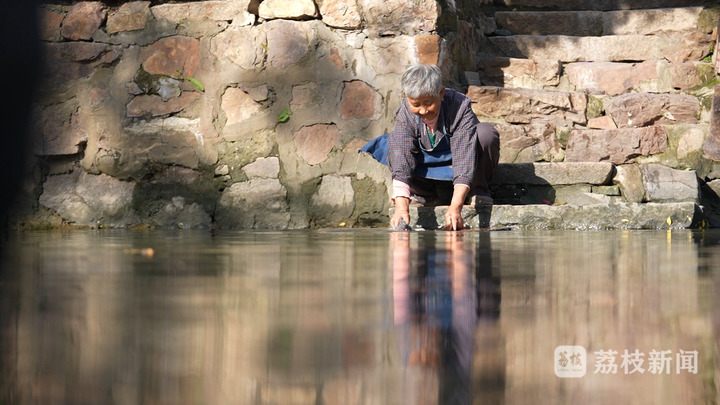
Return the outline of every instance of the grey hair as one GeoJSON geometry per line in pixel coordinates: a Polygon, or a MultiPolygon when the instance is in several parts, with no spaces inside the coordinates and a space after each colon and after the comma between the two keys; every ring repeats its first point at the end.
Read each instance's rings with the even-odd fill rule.
{"type": "Polygon", "coordinates": [[[411,98],[418,98],[424,96],[439,95],[442,89],[442,74],[440,69],[435,65],[414,65],[405,71],[401,79],[401,84],[406,97],[411,98]]]}

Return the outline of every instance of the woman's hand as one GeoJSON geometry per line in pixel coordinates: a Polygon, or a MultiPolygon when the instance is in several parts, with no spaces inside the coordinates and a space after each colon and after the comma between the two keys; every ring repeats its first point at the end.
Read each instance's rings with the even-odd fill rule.
{"type": "Polygon", "coordinates": [[[450,205],[447,210],[445,214],[445,218],[446,224],[443,229],[450,230],[459,230],[464,229],[465,225],[464,221],[461,214],[462,210],[462,205],[456,206],[450,205]]]}
{"type": "Polygon", "coordinates": [[[400,223],[400,220],[402,220],[408,225],[410,224],[409,207],[410,202],[409,198],[403,197],[395,197],[395,209],[394,214],[390,221],[390,227],[398,227],[400,223]]]}
{"type": "Polygon", "coordinates": [[[462,208],[469,191],[469,187],[462,184],[455,184],[453,191],[452,201],[445,214],[446,225],[443,227],[448,230],[460,230],[465,228],[465,224],[462,215],[462,208]]]}

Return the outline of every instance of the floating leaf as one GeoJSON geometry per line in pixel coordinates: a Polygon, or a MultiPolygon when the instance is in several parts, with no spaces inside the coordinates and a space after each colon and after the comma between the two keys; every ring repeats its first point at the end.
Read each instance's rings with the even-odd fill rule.
{"type": "Polygon", "coordinates": [[[204,86],[196,79],[192,77],[187,77],[186,79],[202,92],[206,91],[205,90],[204,86]]]}
{"type": "Polygon", "coordinates": [[[279,123],[283,123],[287,122],[292,114],[292,112],[291,110],[286,108],[286,109],[281,110],[278,116],[278,121],[279,123]]]}

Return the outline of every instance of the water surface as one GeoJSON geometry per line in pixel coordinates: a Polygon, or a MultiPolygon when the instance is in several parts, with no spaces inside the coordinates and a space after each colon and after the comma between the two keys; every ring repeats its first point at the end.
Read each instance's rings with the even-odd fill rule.
{"type": "Polygon", "coordinates": [[[528,404],[532,403],[639,404],[717,403],[719,320],[715,293],[720,285],[720,234],[716,231],[609,231],[391,232],[382,230],[248,231],[228,232],[92,231],[10,233],[0,276],[0,404],[528,404]]]}

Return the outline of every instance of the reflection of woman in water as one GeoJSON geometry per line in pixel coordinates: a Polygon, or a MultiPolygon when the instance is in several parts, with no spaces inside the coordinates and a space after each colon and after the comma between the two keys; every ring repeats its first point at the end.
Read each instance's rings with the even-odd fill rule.
{"type": "MultiPolygon", "coordinates": [[[[480,279],[476,285],[474,278],[474,250],[463,248],[463,233],[421,234],[428,239],[427,248],[410,250],[410,232],[396,232],[392,234],[393,270],[393,287],[395,324],[401,327],[403,337],[400,344],[400,352],[405,365],[411,369],[420,367],[437,368],[438,398],[440,404],[472,404],[471,374],[473,359],[473,344],[478,315],[477,286],[483,284],[480,279]],[[443,235],[445,239],[444,248],[436,249],[435,235],[443,235]]],[[[484,255],[487,261],[476,265],[488,267],[488,271],[481,273],[490,274],[489,255],[484,255]]],[[[422,389],[430,388],[426,381],[421,381],[422,389]]]]}

